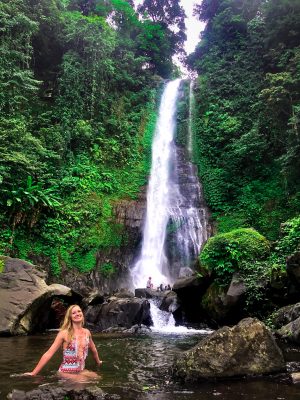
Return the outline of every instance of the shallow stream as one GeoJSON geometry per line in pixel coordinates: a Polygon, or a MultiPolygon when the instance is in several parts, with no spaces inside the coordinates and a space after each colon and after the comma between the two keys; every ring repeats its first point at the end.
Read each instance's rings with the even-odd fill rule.
{"type": "MultiPolygon", "coordinates": [[[[300,400],[300,385],[293,385],[287,375],[282,374],[272,378],[246,379],[217,382],[213,382],[182,386],[173,382],[169,376],[168,369],[176,355],[196,344],[202,338],[197,334],[172,334],[152,333],[148,335],[124,337],[125,336],[99,334],[93,335],[96,346],[103,361],[103,365],[99,371],[100,377],[97,383],[105,392],[119,395],[121,399],[128,400],[138,399],[165,400],[206,400],[219,399],[226,400],[249,399],[264,400],[268,399],[281,400],[300,400]]],[[[17,375],[23,372],[31,370],[41,355],[50,345],[55,337],[55,333],[37,336],[0,338],[1,353],[0,374],[0,399],[6,399],[7,395],[12,389],[27,390],[51,383],[62,384],[56,376],[56,372],[61,360],[61,354],[58,352],[44,369],[42,377],[22,377],[17,375]]],[[[294,367],[300,366],[300,349],[290,349],[287,355],[290,361],[294,361],[294,367]]],[[[87,362],[87,369],[95,369],[92,357],[89,355],[87,362]]]]}

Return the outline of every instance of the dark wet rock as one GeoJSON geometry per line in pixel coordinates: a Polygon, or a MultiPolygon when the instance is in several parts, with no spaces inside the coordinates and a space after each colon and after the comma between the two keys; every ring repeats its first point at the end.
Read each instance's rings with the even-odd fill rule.
{"type": "Polygon", "coordinates": [[[59,387],[50,385],[48,386],[40,387],[36,389],[26,392],[19,390],[14,390],[10,395],[9,393],[8,399],[13,400],[74,400],[116,400],[120,398],[118,395],[110,395],[106,394],[103,390],[96,386],[85,388],[76,389],[72,388],[64,387],[59,387]]]}
{"type": "Polygon", "coordinates": [[[287,256],[286,264],[287,282],[287,286],[286,295],[288,299],[288,303],[295,303],[300,301],[300,251],[298,251],[293,254],[288,257],[287,256]]]}
{"type": "Polygon", "coordinates": [[[300,317],[300,303],[296,303],[296,304],[289,305],[281,308],[274,312],[269,318],[270,322],[274,327],[276,329],[278,329],[286,325],[300,317]]]}
{"type": "Polygon", "coordinates": [[[289,276],[296,284],[300,285],[300,251],[296,252],[292,255],[288,257],[287,256],[286,265],[287,272],[289,276]]]}
{"type": "Polygon", "coordinates": [[[244,295],[246,292],[246,287],[241,276],[237,273],[234,273],[229,287],[226,294],[225,301],[225,305],[232,307],[234,307],[240,304],[244,295]]]}
{"type": "Polygon", "coordinates": [[[83,306],[85,307],[93,305],[103,304],[105,300],[105,298],[104,294],[103,294],[97,290],[93,290],[95,291],[90,292],[88,296],[83,299],[82,302],[83,306]]]}
{"type": "Polygon", "coordinates": [[[125,331],[125,333],[138,334],[149,334],[147,333],[151,332],[151,328],[145,325],[134,325],[129,329],[125,331]]]}
{"type": "Polygon", "coordinates": [[[120,289],[120,290],[114,293],[114,297],[121,298],[134,298],[134,294],[130,291],[126,289],[120,289]]]}
{"type": "Polygon", "coordinates": [[[161,301],[162,299],[165,295],[165,291],[160,291],[152,289],[144,288],[138,288],[136,289],[135,290],[135,297],[140,298],[153,299],[157,299],[161,301]]]}
{"type": "Polygon", "coordinates": [[[94,306],[89,306],[85,313],[85,319],[88,326],[94,330],[98,331],[102,331],[112,327],[120,327],[131,328],[133,325],[138,324],[151,325],[150,305],[148,301],[144,299],[132,298],[124,298],[110,297],[106,303],[94,306]]]}
{"type": "Polygon", "coordinates": [[[159,305],[160,310],[174,313],[174,312],[180,308],[180,303],[179,303],[177,294],[173,291],[165,291],[162,300],[160,306],[159,305]]]}
{"type": "Polygon", "coordinates": [[[147,334],[152,331],[150,330],[152,329],[147,326],[142,324],[143,325],[135,325],[128,329],[124,327],[111,327],[101,332],[104,333],[114,333],[131,334],[138,334],[136,335],[143,334],[147,334]]]}
{"type": "Polygon", "coordinates": [[[203,276],[197,275],[196,274],[191,276],[178,279],[173,285],[172,290],[178,295],[178,300],[181,304],[182,316],[182,321],[178,321],[179,323],[190,322],[190,323],[199,322],[203,321],[204,315],[203,309],[201,305],[201,300],[208,287],[210,283],[210,276],[203,274],[203,276]]]}
{"type": "Polygon", "coordinates": [[[212,334],[199,342],[200,343],[177,358],[173,366],[173,375],[177,378],[184,381],[195,381],[218,378],[227,378],[237,376],[251,376],[285,371],[285,362],[281,351],[271,333],[263,323],[257,319],[253,318],[247,318],[231,328],[226,326],[216,331],[212,334]]]}
{"type": "Polygon", "coordinates": [[[276,335],[280,337],[280,338],[292,343],[299,344],[300,344],[300,317],[298,317],[298,318],[287,324],[283,326],[279,329],[276,331],[276,335]]]}
{"type": "Polygon", "coordinates": [[[48,286],[45,281],[45,273],[41,271],[35,266],[23,260],[7,257],[3,257],[5,265],[3,271],[0,275],[0,335],[19,335],[31,333],[37,330],[43,330],[48,322],[51,304],[54,297],[58,296],[71,299],[73,294],[70,288],[59,284],[55,284],[48,286]]]}
{"type": "Polygon", "coordinates": [[[181,295],[183,291],[188,291],[196,287],[198,291],[203,285],[203,282],[205,277],[201,277],[197,275],[194,274],[194,275],[186,277],[180,278],[174,283],[172,290],[181,295]]]}

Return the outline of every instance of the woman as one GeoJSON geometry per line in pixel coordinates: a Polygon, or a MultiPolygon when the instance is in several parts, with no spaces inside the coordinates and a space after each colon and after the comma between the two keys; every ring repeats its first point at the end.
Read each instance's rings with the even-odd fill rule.
{"type": "Polygon", "coordinates": [[[81,308],[77,305],[71,305],[67,310],[62,326],[53,343],[49,349],[43,355],[34,369],[30,372],[25,373],[25,375],[36,376],[48,362],[61,346],[63,350],[63,360],[58,371],[61,377],[74,378],[76,374],[84,377],[98,377],[96,373],[89,371],[85,369],[85,360],[90,349],[97,365],[101,365],[102,362],[99,358],[98,352],[92,339],[90,331],[87,329],[83,328],[84,320],[83,314],[81,308]]]}

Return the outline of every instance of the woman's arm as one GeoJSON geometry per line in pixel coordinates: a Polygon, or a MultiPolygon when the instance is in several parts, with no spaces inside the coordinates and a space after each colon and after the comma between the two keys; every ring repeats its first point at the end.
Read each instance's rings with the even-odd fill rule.
{"type": "Polygon", "coordinates": [[[88,331],[89,335],[89,348],[91,351],[94,359],[97,365],[101,365],[102,363],[102,362],[99,357],[98,352],[92,338],[90,331],[88,331]]]}
{"type": "Polygon", "coordinates": [[[64,331],[60,331],[57,335],[53,343],[49,349],[45,352],[34,369],[30,372],[24,374],[27,375],[34,376],[38,374],[42,369],[49,361],[56,352],[62,345],[65,339],[65,333],[64,331]]]}

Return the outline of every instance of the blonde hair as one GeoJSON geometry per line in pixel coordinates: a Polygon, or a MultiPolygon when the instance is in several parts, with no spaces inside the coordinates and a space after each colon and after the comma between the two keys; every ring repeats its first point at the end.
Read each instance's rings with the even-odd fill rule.
{"type": "MultiPolygon", "coordinates": [[[[74,307],[78,307],[82,311],[80,307],[78,305],[74,304],[70,306],[69,306],[67,310],[63,321],[61,325],[60,330],[66,330],[67,332],[68,337],[68,341],[71,341],[74,333],[74,331],[71,317],[72,313],[74,307]]],[[[84,318],[83,316],[82,325],[83,326],[84,324],[84,318]]]]}

